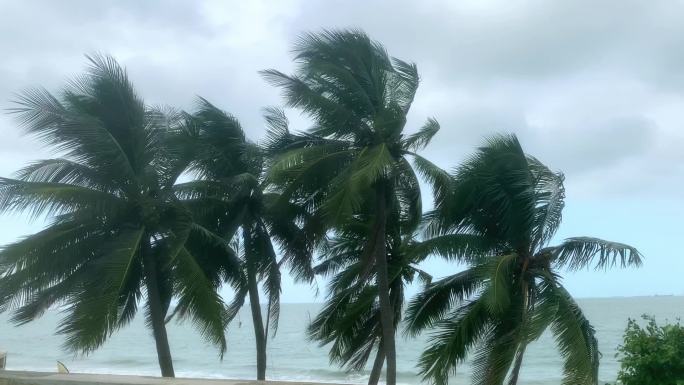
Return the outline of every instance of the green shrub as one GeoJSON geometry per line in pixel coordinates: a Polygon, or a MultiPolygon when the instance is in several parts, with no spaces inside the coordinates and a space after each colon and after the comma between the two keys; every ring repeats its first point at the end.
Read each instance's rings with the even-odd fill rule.
{"type": "Polygon", "coordinates": [[[619,347],[617,356],[621,362],[621,369],[618,375],[618,379],[622,385],[684,385],[684,327],[679,323],[659,326],[653,317],[644,315],[643,319],[649,322],[643,328],[635,320],[630,319],[624,335],[624,343],[619,347]]]}

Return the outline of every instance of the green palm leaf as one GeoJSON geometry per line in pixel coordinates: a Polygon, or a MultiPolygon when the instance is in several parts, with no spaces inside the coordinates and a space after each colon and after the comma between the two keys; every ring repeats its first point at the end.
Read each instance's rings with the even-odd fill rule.
{"type": "Polygon", "coordinates": [[[103,214],[117,212],[123,208],[123,202],[114,195],[86,187],[65,183],[30,182],[14,179],[0,178],[0,212],[19,212],[28,211],[31,218],[36,218],[42,215],[52,216],[70,212],[83,208],[99,211],[103,214]]]}
{"type": "Polygon", "coordinates": [[[424,259],[431,255],[436,255],[448,259],[472,263],[480,261],[498,251],[500,246],[483,236],[472,234],[460,234],[445,234],[432,237],[423,241],[418,242],[412,247],[411,252],[419,258],[424,259]]]}
{"type": "Polygon", "coordinates": [[[430,118],[422,128],[417,132],[407,137],[403,145],[408,149],[413,150],[418,150],[424,148],[431,140],[438,131],[439,131],[440,127],[439,123],[433,118],[430,118]]]}
{"type": "Polygon", "coordinates": [[[406,331],[410,335],[414,335],[426,329],[434,327],[439,320],[444,318],[450,310],[464,303],[473,296],[482,285],[482,282],[476,270],[472,268],[435,282],[429,285],[411,301],[407,309],[406,317],[408,321],[406,331]]]}
{"type": "Polygon", "coordinates": [[[602,240],[597,238],[585,237],[574,237],[566,240],[560,245],[551,249],[555,263],[559,266],[566,266],[574,271],[589,266],[597,258],[595,265],[595,269],[604,269],[618,264],[622,267],[633,266],[640,266],[642,257],[636,248],[620,243],[602,240]]]}
{"type": "Polygon", "coordinates": [[[583,314],[581,310],[569,293],[561,287],[556,287],[554,290],[558,306],[558,311],[551,327],[561,354],[564,359],[564,374],[563,385],[598,384],[598,376],[599,356],[598,343],[595,336],[595,331],[583,314]]]}
{"type": "Polygon", "coordinates": [[[456,366],[465,361],[469,351],[475,347],[477,342],[490,333],[491,316],[487,310],[487,306],[481,301],[473,301],[465,304],[435,324],[435,331],[431,334],[427,349],[422,354],[419,361],[420,369],[425,378],[438,385],[447,385],[449,375],[455,373],[456,366]]]}
{"type": "Polygon", "coordinates": [[[179,298],[177,306],[180,310],[179,314],[180,318],[190,318],[205,339],[209,342],[219,347],[221,358],[227,347],[224,331],[227,320],[227,315],[222,301],[215,288],[195,259],[185,248],[180,248],[174,263],[175,274],[175,283],[179,298]]]}
{"type": "Polygon", "coordinates": [[[105,249],[110,251],[94,262],[92,267],[98,276],[89,276],[84,287],[73,296],[69,298],[69,302],[73,309],[60,324],[58,332],[67,336],[65,347],[71,351],[78,352],[91,352],[98,348],[115,330],[122,326],[119,322],[123,303],[126,299],[126,289],[131,278],[131,273],[135,268],[135,264],[140,262],[138,257],[140,244],[144,233],[144,228],[126,231],[107,244],[105,249]]]}

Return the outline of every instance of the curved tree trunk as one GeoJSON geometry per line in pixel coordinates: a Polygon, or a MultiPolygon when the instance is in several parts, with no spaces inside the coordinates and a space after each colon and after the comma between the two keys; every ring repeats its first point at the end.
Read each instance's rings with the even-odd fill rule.
{"type": "Polygon", "coordinates": [[[165,323],[165,312],[161,300],[158,283],[157,268],[155,259],[149,253],[149,241],[144,241],[143,245],[143,263],[146,275],[146,285],[151,324],[156,345],[158,360],[162,377],[175,377],[172,358],[165,323]]]}
{"type": "Polygon", "coordinates": [[[509,385],[517,385],[524,354],[526,347],[526,343],[520,346],[518,351],[516,355],[515,361],[510,377],[509,381],[509,385]]]}
{"type": "Polygon", "coordinates": [[[266,346],[267,343],[261,310],[259,297],[257,273],[254,259],[250,248],[252,243],[251,238],[251,234],[248,227],[243,227],[243,233],[247,271],[248,287],[251,311],[256,342],[257,358],[257,380],[261,381],[265,380],[266,366],[267,361],[266,346]]]}
{"type": "Polygon", "coordinates": [[[394,310],[391,303],[389,293],[389,285],[388,268],[386,246],[386,203],[384,186],[381,182],[376,188],[376,213],[374,253],[377,276],[377,282],[382,332],[382,338],[387,365],[386,376],[386,385],[396,385],[396,354],[395,345],[394,310]]]}
{"type": "MultiPolygon", "coordinates": [[[[523,264],[522,271],[521,270],[522,280],[523,306],[521,317],[523,321],[520,323],[524,326],[527,325],[527,319],[530,308],[534,306],[534,300],[530,294],[529,290],[529,286],[524,276],[529,265],[530,259],[526,258],[523,264]]],[[[509,385],[517,385],[523,359],[527,344],[527,341],[522,341],[517,351],[512,371],[511,372],[509,380],[509,385]]]]}
{"type": "Polygon", "coordinates": [[[385,360],[385,356],[384,349],[381,344],[378,347],[378,349],[371,373],[368,381],[368,385],[377,385],[379,381],[381,374],[382,368],[385,360]]]}

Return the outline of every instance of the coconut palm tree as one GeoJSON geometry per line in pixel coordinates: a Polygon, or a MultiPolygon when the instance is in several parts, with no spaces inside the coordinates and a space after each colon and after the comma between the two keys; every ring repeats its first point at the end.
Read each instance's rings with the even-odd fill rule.
{"type": "MultiPolygon", "coordinates": [[[[242,251],[240,277],[230,276],[228,280],[236,291],[235,298],[228,308],[228,321],[234,319],[248,295],[252,315],[257,355],[257,380],[265,380],[267,359],[266,350],[270,324],[274,333],[277,328],[280,304],[281,264],[289,265],[299,279],[310,279],[314,276],[311,267],[311,251],[296,220],[306,221],[306,213],[292,204],[279,205],[278,210],[271,209],[278,196],[268,191],[262,177],[265,161],[262,151],[257,145],[247,140],[241,125],[236,118],[216,107],[206,100],[199,98],[197,112],[186,116],[175,137],[177,144],[175,153],[187,160],[188,172],[195,176],[196,180],[176,185],[175,191],[197,220],[210,232],[208,236],[220,243],[242,251]],[[259,288],[260,282],[268,299],[266,323],[261,312],[259,288]],[[280,246],[282,258],[278,260],[275,246],[280,246]]],[[[266,118],[269,124],[288,124],[278,117],[281,112],[272,108],[266,118]]]]}
{"type": "Polygon", "coordinates": [[[560,271],[564,268],[575,270],[591,266],[602,269],[617,265],[640,266],[642,257],[635,248],[624,244],[586,237],[569,238],[554,247],[549,245],[560,224],[564,200],[563,175],[550,170],[538,160],[524,153],[516,136],[498,136],[493,138],[454,173],[452,186],[442,186],[445,193],[437,203],[437,210],[430,215],[429,238],[413,250],[421,255],[433,253],[465,262],[469,266],[463,271],[432,283],[409,304],[407,331],[411,334],[434,328],[428,347],[422,354],[419,365],[424,376],[437,384],[447,384],[449,376],[470,352],[474,354],[473,384],[502,385],[508,376],[508,384],[517,384],[526,347],[550,327],[564,361],[564,385],[597,384],[599,353],[594,329],[570,294],[562,285],[560,271]]]}
{"type": "Polygon", "coordinates": [[[13,311],[12,320],[19,324],[31,322],[53,306],[64,306],[64,315],[57,332],[66,335],[65,347],[71,351],[87,353],[94,351],[113,333],[132,321],[144,297],[146,324],[152,329],[162,376],[173,377],[174,370],[164,319],[172,299],[207,340],[217,346],[222,356],[226,348],[224,332],[227,317],[224,304],[217,292],[216,274],[234,269],[238,264],[228,249],[215,247],[212,256],[201,252],[202,230],[175,195],[173,184],[185,166],[172,162],[172,157],[166,146],[174,120],[159,111],[148,108],[136,93],[124,70],[111,57],[91,56],[88,72],[73,80],[57,97],[43,89],[30,90],[20,95],[14,112],[28,133],[44,142],[62,157],[38,161],[20,170],[15,178],[0,178],[0,212],[25,212],[34,218],[48,218],[45,229],[0,249],[0,311],[13,311]]]}
{"type": "MultiPolygon", "coordinates": [[[[371,283],[376,277],[366,258],[361,258],[370,221],[362,218],[356,218],[347,223],[342,231],[328,242],[323,249],[322,261],[313,269],[316,273],[330,278],[328,297],[323,309],[308,327],[309,337],[324,346],[330,344],[329,358],[331,362],[344,366],[349,370],[358,371],[365,369],[368,360],[375,350],[375,357],[368,383],[370,385],[376,385],[380,377],[385,355],[382,345],[382,331],[377,292],[377,287],[371,283]]],[[[417,266],[420,261],[413,259],[413,254],[408,252],[415,242],[415,227],[408,229],[402,229],[399,212],[391,209],[388,221],[387,256],[390,281],[390,299],[394,312],[395,327],[400,323],[403,311],[405,286],[412,283],[416,278],[427,284],[432,277],[417,266]],[[400,231],[408,233],[401,236],[400,231]]],[[[399,202],[393,202],[391,207],[400,208],[399,202]]]]}
{"type": "Polygon", "coordinates": [[[390,296],[386,246],[386,218],[389,202],[399,200],[411,221],[419,221],[421,212],[420,189],[415,171],[407,159],[411,157],[424,167],[417,167],[419,171],[429,169],[430,163],[417,155],[415,151],[425,146],[439,129],[438,123],[431,118],[416,134],[408,135],[404,133],[407,116],[419,83],[416,66],[389,56],[382,46],[360,31],[341,30],[304,35],[295,46],[297,66],[296,73],[290,76],[275,70],[263,71],[264,78],[282,89],[288,107],[299,108],[313,120],[313,127],[303,134],[284,134],[276,141],[285,152],[270,167],[269,178],[280,190],[284,200],[304,201],[308,208],[322,215],[324,228],[332,230],[343,227],[364,205],[373,207],[362,255],[375,270],[387,367],[387,385],[396,384],[395,318],[390,296]]]}

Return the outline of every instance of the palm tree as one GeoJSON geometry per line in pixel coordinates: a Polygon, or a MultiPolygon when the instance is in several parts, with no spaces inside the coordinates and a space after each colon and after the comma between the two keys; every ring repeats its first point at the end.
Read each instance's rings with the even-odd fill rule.
{"type": "MultiPolygon", "coordinates": [[[[365,244],[364,240],[368,233],[369,220],[355,219],[346,224],[343,230],[327,244],[323,251],[322,261],[313,269],[316,273],[331,278],[329,285],[328,296],[325,306],[308,327],[309,337],[324,346],[330,344],[330,362],[346,366],[348,370],[359,371],[364,369],[374,350],[375,358],[369,378],[368,385],[374,385],[378,383],[384,362],[385,353],[382,347],[382,333],[380,313],[377,298],[377,287],[371,284],[375,277],[373,270],[366,259],[361,258],[365,244]]],[[[394,312],[395,327],[400,323],[405,296],[404,291],[406,285],[411,283],[417,278],[426,284],[430,282],[431,276],[416,266],[421,261],[413,259],[409,251],[415,242],[415,227],[410,229],[402,229],[399,212],[391,210],[392,214],[388,219],[388,244],[387,249],[388,271],[390,278],[390,299],[394,312]],[[408,233],[402,236],[401,231],[408,233]]],[[[400,207],[397,201],[391,207],[400,207]]]]}
{"type": "MultiPolygon", "coordinates": [[[[292,204],[280,205],[278,210],[271,209],[278,195],[266,191],[262,176],[265,160],[261,149],[255,144],[248,141],[238,120],[200,97],[197,110],[194,114],[185,116],[185,123],[179,127],[177,138],[180,157],[187,159],[188,171],[197,177],[192,181],[176,185],[175,190],[184,203],[208,232],[208,236],[227,247],[231,244],[242,253],[240,277],[232,276],[228,278],[236,292],[234,302],[228,307],[228,321],[234,319],[248,295],[252,315],[257,353],[257,380],[265,380],[267,359],[266,350],[270,324],[275,334],[279,315],[279,302],[281,277],[280,266],[287,263],[300,279],[308,279],[313,277],[310,258],[311,252],[295,220],[306,220],[305,213],[292,204]],[[268,309],[265,323],[261,312],[259,288],[260,281],[268,298],[268,309]],[[283,257],[278,261],[273,239],[280,245],[283,257]]],[[[272,124],[287,122],[278,119],[279,110],[269,110],[268,121],[272,124]]]]}
{"type": "Polygon", "coordinates": [[[406,136],[403,132],[407,116],[418,86],[419,80],[416,66],[389,56],[382,46],[360,31],[343,30],[304,35],[295,47],[297,66],[296,74],[289,76],[275,70],[263,71],[265,78],[284,90],[285,101],[289,107],[299,108],[313,120],[314,126],[303,134],[271,135],[285,152],[273,163],[268,178],[281,189],[283,199],[304,202],[310,210],[320,213],[325,229],[333,230],[341,227],[357,214],[362,206],[373,207],[367,234],[364,240],[363,256],[375,269],[387,370],[387,385],[396,384],[395,318],[390,296],[386,247],[386,219],[388,202],[396,200],[401,203],[411,221],[419,221],[421,213],[420,190],[416,174],[407,157],[422,165],[418,170],[429,170],[431,164],[413,152],[425,146],[439,129],[438,123],[432,119],[415,134],[406,136]]]}
{"type": "Polygon", "coordinates": [[[189,212],[176,198],[172,187],[184,166],[172,162],[166,147],[173,119],[157,110],[149,109],[135,92],[124,70],[111,57],[92,56],[87,73],[75,79],[57,97],[42,89],[27,91],[19,97],[14,111],[28,133],[40,139],[63,157],[38,161],[19,171],[16,179],[0,178],[0,212],[27,212],[34,218],[48,218],[45,229],[0,249],[0,311],[13,311],[12,321],[21,325],[36,319],[52,306],[65,306],[65,315],[57,330],[66,336],[65,347],[71,351],[87,353],[94,351],[113,333],[133,320],[144,294],[147,325],[152,329],[162,376],[175,376],[164,318],[171,302],[193,321],[206,339],[218,347],[222,356],[226,348],[224,329],[226,322],[225,306],[216,291],[218,283],[210,278],[217,271],[234,269],[235,262],[225,250],[217,249],[214,255],[195,253],[201,243],[201,235],[189,212]],[[194,237],[193,246],[185,243],[194,237]]]}
{"type": "Polygon", "coordinates": [[[562,285],[559,269],[577,270],[592,265],[601,270],[614,265],[637,266],[641,265],[641,256],[635,248],[624,244],[586,237],[570,238],[555,246],[548,246],[560,224],[564,200],[563,175],[551,171],[538,160],[524,153],[516,136],[499,136],[492,139],[456,171],[451,186],[443,186],[444,195],[437,202],[437,211],[431,215],[430,237],[413,250],[419,254],[433,253],[467,262],[467,269],[431,284],[409,304],[407,331],[412,334],[434,327],[429,346],[422,354],[419,365],[423,375],[436,384],[446,384],[449,376],[470,352],[474,353],[473,384],[502,385],[508,373],[508,384],[517,384],[525,348],[549,328],[554,335],[564,363],[564,385],[598,384],[599,351],[593,328],[573,298],[562,285]]]}

